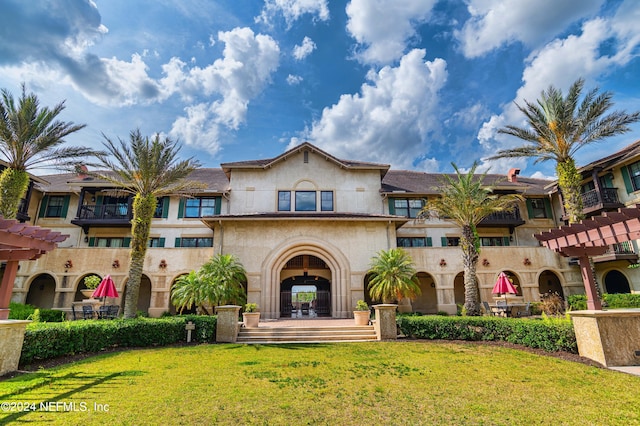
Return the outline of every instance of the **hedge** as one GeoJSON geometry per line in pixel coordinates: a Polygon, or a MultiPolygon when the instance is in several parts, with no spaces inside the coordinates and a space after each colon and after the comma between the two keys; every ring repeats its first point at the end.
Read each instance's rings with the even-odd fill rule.
{"type": "Polygon", "coordinates": [[[59,323],[31,323],[27,327],[19,365],[27,365],[35,361],[76,354],[98,352],[115,347],[148,347],[163,346],[186,341],[186,333],[185,326],[188,321],[192,321],[196,327],[192,334],[192,341],[202,343],[210,343],[215,342],[216,316],[207,316],[188,315],[154,319],[145,318],[127,319],[78,321],[59,323]]]}
{"type": "Polygon", "coordinates": [[[10,310],[9,315],[9,319],[24,320],[28,319],[31,320],[35,320],[45,322],[61,322],[65,321],[65,313],[59,310],[36,308],[35,306],[27,304],[23,304],[11,302],[9,308],[10,310]]]}
{"type": "MultiPolygon", "coordinates": [[[[640,294],[632,294],[628,293],[620,294],[611,294],[605,293],[602,297],[603,301],[609,309],[636,308],[640,308],[640,294]]],[[[586,295],[572,295],[567,297],[567,302],[569,306],[570,310],[587,310],[587,300],[586,295]]]]}
{"type": "Polygon", "coordinates": [[[504,341],[534,348],[540,348],[550,352],[563,351],[574,353],[578,353],[576,339],[572,324],[569,319],[546,318],[541,320],[533,319],[504,318],[492,317],[453,317],[431,316],[398,316],[397,321],[398,325],[403,334],[409,337],[421,339],[434,339],[480,341],[504,341]]]}

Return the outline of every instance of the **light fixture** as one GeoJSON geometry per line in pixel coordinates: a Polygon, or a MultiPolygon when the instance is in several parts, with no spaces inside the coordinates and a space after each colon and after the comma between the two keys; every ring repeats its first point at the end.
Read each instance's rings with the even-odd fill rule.
{"type": "Polygon", "coordinates": [[[85,234],[84,241],[86,243],[90,242],[89,241],[89,237],[86,235],[85,234]]]}

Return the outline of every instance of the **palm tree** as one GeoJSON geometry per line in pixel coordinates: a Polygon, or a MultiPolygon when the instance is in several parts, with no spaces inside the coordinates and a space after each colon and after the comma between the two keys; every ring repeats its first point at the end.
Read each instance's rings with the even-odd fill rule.
{"type": "Polygon", "coordinates": [[[480,243],[476,227],[481,221],[492,213],[513,210],[517,202],[523,199],[519,194],[510,194],[500,195],[492,194],[492,188],[483,184],[486,176],[486,172],[479,176],[474,175],[478,165],[475,161],[468,173],[463,174],[453,162],[452,165],[456,173],[456,176],[443,175],[439,189],[441,197],[429,201],[421,213],[427,216],[434,215],[455,222],[461,229],[460,245],[464,270],[465,300],[464,307],[467,315],[474,316],[480,315],[480,308],[476,270],[480,249],[480,243]]]}
{"type": "Polygon", "coordinates": [[[181,315],[184,309],[191,309],[194,305],[199,306],[202,299],[201,293],[201,281],[197,271],[190,271],[190,273],[182,276],[177,279],[173,287],[171,295],[171,303],[178,309],[181,315]]]}
{"type": "Polygon", "coordinates": [[[556,161],[556,171],[558,178],[558,184],[563,196],[565,209],[570,223],[574,223],[583,218],[582,209],[582,199],[580,193],[582,178],[575,165],[574,154],[582,147],[615,135],[622,134],[630,130],[629,125],[640,120],[640,111],[629,115],[623,111],[614,111],[604,115],[613,105],[611,92],[598,93],[598,88],[591,90],[579,101],[584,84],[584,79],[579,79],[570,86],[567,96],[563,97],[562,91],[552,86],[542,93],[536,104],[525,100],[526,106],[515,105],[526,117],[530,128],[521,128],[510,125],[498,130],[499,133],[515,136],[530,143],[518,148],[502,150],[488,159],[523,157],[536,158],[535,163],[551,160],[556,161]]]}
{"type": "Polygon", "coordinates": [[[60,147],[65,137],[85,127],[85,125],[75,125],[71,122],[62,122],[55,119],[65,109],[64,101],[58,104],[52,109],[40,106],[37,96],[32,93],[27,94],[24,83],[17,107],[13,96],[5,89],[1,90],[2,98],[0,102],[0,158],[6,161],[7,166],[0,175],[0,215],[10,220],[16,217],[20,201],[25,195],[29,185],[28,169],[39,167],[54,167],[64,169],[72,169],[84,158],[93,154],[93,150],[85,147],[60,147]]]}
{"type": "Polygon", "coordinates": [[[376,256],[372,258],[369,271],[370,277],[368,285],[368,290],[370,295],[373,300],[380,300],[384,303],[390,303],[395,300],[399,300],[406,297],[412,299],[421,293],[417,279],[416,272],[412,259],[408,253],[401,248],[391,248],[393,249],[379,251],[376,256]]]}
{"type": "Polygon", "coordinates": [[[185,180],[200,164],[192,158],[178,162],[177,156],[181,147],[169,138],[161,138],[157,133],[152,140],[141,135],[139,130],[131,131],[129,143],[119,139],[118,145],[104,135],[107,153],[98,153],[97,157],[100,165],[110,172],[90,172],[90,174],[113,184],[120,191],[134,196],[132,207],[133,213],[132,217],[130,263],[124,312],[125,318],[135,318],[141,278],[151,225],[158,197],[183,194],[201,187],[201,183],[185,180]]]}

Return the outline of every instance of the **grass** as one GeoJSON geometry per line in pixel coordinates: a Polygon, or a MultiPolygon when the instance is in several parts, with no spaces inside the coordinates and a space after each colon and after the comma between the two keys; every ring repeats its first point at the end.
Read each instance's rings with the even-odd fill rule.
{"type": "Polygon", "coordinates": [[[181,424],[266,424],[273,425],[306,424],[356,425],[369,424],[501,424],[626,425],[640,424],[640,378],[608,370],[507,348],[470,344],[413,341],[345,344],[252,346],[225,344],[137,350],[101,355],[60,367],[26,374],[0,382],[0,402],[33,404],[37,410],[32,412],[0,410],[0,424],[15,422],[42,424],[176,425],[181,424]],[[48,402],[59,411],[43,411],[39,404],[48,402]]]}

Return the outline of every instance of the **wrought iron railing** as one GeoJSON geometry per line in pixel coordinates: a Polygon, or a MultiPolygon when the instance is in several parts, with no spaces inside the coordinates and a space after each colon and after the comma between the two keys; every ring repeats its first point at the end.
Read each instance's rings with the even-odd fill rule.
{"type": "Polygon", "coordinates": [[[514,221],[514,222],[522,220],[519,209],[515,208],[513,211],[495,212],[484,218],[482,222],[505,222],[514,221]]]}
{"type": "Polygon", "coordinates": [[[129,219],[129,209],[127,204],[120,203],[116,204],[89,205],[88,204],[81,206],[80,212],[78,218],[88,220],[129,219]]]}
{"type": "Polygon", "coordinates": [[[624,242],[618,243],[608,246],[607,254],[637,254],[631,241],[626,241],[624,242]]]}
{"type": "Polygon", "coordinates": [[[601,188],[601,196],[596,189],[591,190],[581,194],[584,208],[588,208],[593,207],[604,204],[612,204],[619,203],[617,188],[601,188]]]}

